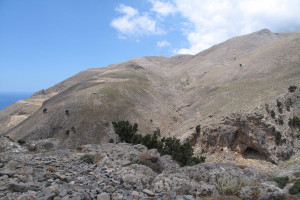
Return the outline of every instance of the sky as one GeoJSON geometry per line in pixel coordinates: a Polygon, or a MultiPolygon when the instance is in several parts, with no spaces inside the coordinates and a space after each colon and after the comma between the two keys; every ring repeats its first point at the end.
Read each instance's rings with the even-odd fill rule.
{"type": "Polygon", "coordinates": [[[148,56],[172,56],[178,54],[195,54],[212,46],[233,37],[250,33],[266,28],[276,33],[289,32],[300,30],[300,0],[134,0],[25,0],[0,0],[0,92],[34,92],[42,89],[46,89],[85,69],[102,67],[137,57],[148,56]]]}

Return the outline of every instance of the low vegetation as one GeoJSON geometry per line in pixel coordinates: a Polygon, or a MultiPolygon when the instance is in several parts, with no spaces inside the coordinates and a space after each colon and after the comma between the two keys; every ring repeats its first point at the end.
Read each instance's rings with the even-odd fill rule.
{"type": "Polygon", "coordinates": [[[133,144],[141,144],[145,145],[149,149],[157,149],[161,155],[171,155],[173,159],[177,161],[181,166],[185,166],[190,165],[190,166],[204,162],[205,162],[205,157],[193,157],[193,149],[189,142],[184,142],[186,143],[181,144],[179,139],[168,137],[169,138],[162,137],[164,138],[159,138],[160,133],[159,129],[152,134],[148,134],[144,136],[136,133],[138,129],[138,125],[136,123],[132,126],[128,121],[121,121],[117,122],[112,122],[115,132],[118,135],[121,142],[125,142],[133,144]]]}
{"type": "Polygon", "coordinates": [[[240,177],[228,175],[226,176],[224,176],[217,179],[217,187],[221,193],[221,194],[226,195],[233,195],[237,194],[240,189],[245,186],[250,186],[254,185],[254,180],[251,179],[246,176],[238,176],[240,177]]]}
{"type": "Polygon", "coordinates": [[[80,160],[83,160],[81,161],[85,162],[89,164],[93,164],[95,159],[95,155],[90,154],[86,154],[82,156],[81,155],[80,160]]]}
{"type": "Polygon", "coordinates": [[[17,142],[21,145],[25,144],[27,142],[23,139],[19,139],[17,142]]]}
{"type": "Polygon", "coordinates": [[[271,112],[271,117],[274,118],[275,118],[276,114],[274,110],[271,110],[270,114],[271,112]]]}
{"type": "Polygon", "coordinates": [[[82,151],[83,147],[82,149],[82,146],[78,146],[77,145],[76,150],[81,151],[82,151]]]}
{"type": "Polygon", "coordinates": [[[277,100],[277,106],[279,113],[282,113],[283,111],[283,105],[281,101],[277,100]]]}
{"type": "Polygon", "coordinates": [[[298,194],[300,193],[300,180],[297,180],[294,184],[289,190],[289,193],[293,195],[298,194]]]}
{"type": "Polygon", "coordinates": [[[292,102],[291,98],[288,98],[286,102],[286,107],[287,111],[290,111],[290,109],[292,106],[292,102]]]}
{"type": "Polygon", "coordinates": [[[286,177],[276,177],[272,179],[271,180],[276,182],[279,188],[283,189],[285,187],[289,180],[289,177],[285,176],[286,177]]]}
{"type": "Polygon", "coordinates": [[[293,93],[294,92],[295,92],[297,88],[298,87],[294,85],[292,86],[291,86],[288,88],[289,92],[293,93]]]}
{"type": "Polygon", "coordinates": [[[300,128],[300,117],[295,116],[292,118],[290,118],[288,123],[291,128],[300,128]]]}

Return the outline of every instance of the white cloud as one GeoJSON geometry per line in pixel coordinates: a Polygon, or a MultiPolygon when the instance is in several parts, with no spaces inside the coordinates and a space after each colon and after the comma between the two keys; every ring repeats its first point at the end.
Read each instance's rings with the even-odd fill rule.
{"type": "Polygon", "coordinates": [[[153,5],[153,6],[151,10],[156,12],[164,16],[167,16],[168,15],[176,12],[176,8],[175,7],[172,3],[168,2],[164,2],[159,0],[149,0],[153,5]]]}
{"type": "Polygon", "coordinates": [[[143,14],[140,14],[139,11],[129,6],[126,6],[122,4],[115,10],[123,14],[123,16],[113,19],[111,23],[111,26],[118,30],[121,33],[120,38],[126,38],[126,36],[138,36],[148,34],[161,34],[165,33],[161,29],[157,27],[156,21],[150,18],[147,13],[143,14]]]}
{"type": "Polygon", "coordinates": [[[300,0],[233,0],[229,1],[219,0],[172,0],[178,11],[193,26],[189,30],[185,30],[185,34],[190,46],[187,48],[177,50],[176,53],[185,53],[194,54],[213,45],[235,36],[253,32],[265,28],[267,28],[274,32],[293,31],[300,28],[300,0]]]}
{"type": "MultiPolygon", "coordinates": [[[[165,27],[164,29],[173,33],[178,32],[186,38],[188,47],[180,49],[173,44],[175,53],[195,54],[203,50],[228,39],[232,37],[249,33],[265,28],[269,29],[273,32],[284,32],[300,30],[300,0],[146,0],[152,4],[147,13],[139,13],[139,11],[129,6],[121,5],[115,10],[122,14],[122,16],[112,20],[111,26],[118,30],[120,34],[119,37],[126,38],[132,36],[138,37],[143,35],[166,34],[160,27],[165,27]]],[[[157,43],[157,46],[162,46],[168,44],[157,43]]],[[[185,41],[181,41],[177,43],[186,44],[185,41]]]]}
{"type": "Polygon", "coordinates": [[[165,41],[159,41],[157,42],[157,46],[162,48],[163,47],[171,46],[171,45],[168,41],[164,40],[165,41]]]}

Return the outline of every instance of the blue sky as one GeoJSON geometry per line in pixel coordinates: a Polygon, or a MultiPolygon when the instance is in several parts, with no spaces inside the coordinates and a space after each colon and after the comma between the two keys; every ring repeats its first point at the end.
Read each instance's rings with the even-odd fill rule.
{"type": "Polygon", "coordinates": [[[232,37],[253,32],[263,28],[267,28],[274,32],[284,32],[300,30],[300,0],[233,0],[229,1],[211,0],[117,0],[110,1],[98,0],[0,0],[0,92],[33,92],[47,88],[85,69],[101,67],[141,56],[155,56],[160,55],[171,56],[178,53],[193,54],[232,37]]]}

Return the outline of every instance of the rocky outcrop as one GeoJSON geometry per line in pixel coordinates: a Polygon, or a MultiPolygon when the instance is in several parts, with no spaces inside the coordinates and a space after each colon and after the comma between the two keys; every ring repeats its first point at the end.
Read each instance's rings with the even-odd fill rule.
{"type": "MultiPolygon", "coordinates": [[[[38,148],[36,152],[20,151],[16,152],[9,149],[0,152],[0,199],[20,199],[114,199],[203,199],[216,199],[229,198],[222,195],[231,195],[231,199],[285,199],[288,194],[288,190],[278,188],[274,182],[267,181],[271,179],[265,174],[257,172],[251,168],[240,168],[233,164],[217,163],[205,163],[189,167],[180,167],[167,156],[161,157],[156,150],[148,150],[144,145],[132,145],[124,143],[114,144],[108,144],[99,145],[93,144],[81,146],[78,150],[72,149],[48,149],[38,148]],[[159,171],[154,170],[141,160],[148,158],[161,167],[159,171]],[[85,155],[89,155],[94,158],[92,163],[86,163],[80,158],[85,155]]],[[[7,138],[0,137],[0,144],[7,143],[7,138]]],[[[46,141],[36,141],[35,144],[40,144],[46,141]]],[[[8,141],[16,146],[16,142],[8,141]]]]}

